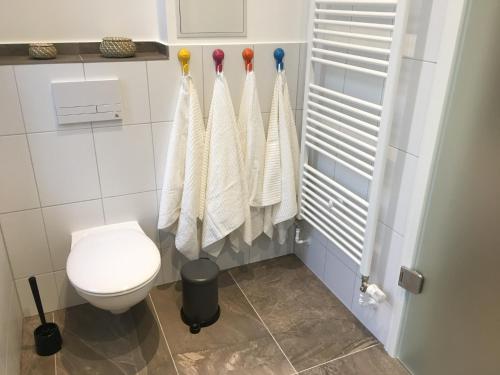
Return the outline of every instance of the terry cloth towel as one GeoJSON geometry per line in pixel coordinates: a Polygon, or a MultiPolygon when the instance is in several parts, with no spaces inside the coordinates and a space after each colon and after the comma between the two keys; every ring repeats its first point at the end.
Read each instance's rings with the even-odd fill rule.
{"type": "Polygon", "coordinates": [[[269,129],[277,127],[279,135],[280,165],[280,173],[281,179],[280,183],[281,199],[277,204],[266,208],[265,216],[264,231],[271,239],[273,235],[273,226],[277,226],[279,243],[282,244],[286,241],[286,236],[288,229],[291,225],[298,211],[297,197],[299,182],[299,148],[294,118],[294,114],[291,105],[288,87],[284,71],[280,71],[277,75],[274,90],[269,123],[269,129]]]}
{"type": "Polygon", "coordinates": [[[198,221],[200,206],[200,195],[201,175],[205,130],[202,113],[194,83],[190,76],[183,76],[180,89],[173,125],[170,136],[166,165],[160,203],[158,229],[167,229],[176,235],[175,242],[176,248],[190,260],[199,259],[200,243],[198,232],[201,225],[198,221]]]}
{"type": "Polygon", "coordinates": [[[247,245],[251,245],[250,213],[240,137],[228,86],[223,74],[219,73],[216,77],[214,85],[213,94],[205,136],[205,144],[203,160],[201,191],[205,193],[201,200],[201,216],[203,220],[202,233],[202,249],[216,258],[223,248],[226,236],[243,226],[243,239],[247,245]]]}
{"type": "Polygon", "coordinates": [[[250,209],[251,215],[252,241],[263,233],[264,217],[264,200],[263,191],[266,139],[257,89],[255,73],[252,71],[247,73],[240,104],[238,122],[244,160],[245,175],[247,183],[250,209]]]}

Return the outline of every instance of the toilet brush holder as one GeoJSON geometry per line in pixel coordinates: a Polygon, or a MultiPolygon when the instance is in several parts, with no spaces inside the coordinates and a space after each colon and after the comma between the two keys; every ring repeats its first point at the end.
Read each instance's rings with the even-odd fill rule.
{"type": "Polygon", "coordinates": [[[30,277],[29,282],[41,322],[41,325],[34,330],[34,336],[36,351],[39,356],[49,356],[58,352],[62,346],[62,338],[58,326],[54,323],[46,322],[45,316],[37,284],[36,277],[30,277]]]}

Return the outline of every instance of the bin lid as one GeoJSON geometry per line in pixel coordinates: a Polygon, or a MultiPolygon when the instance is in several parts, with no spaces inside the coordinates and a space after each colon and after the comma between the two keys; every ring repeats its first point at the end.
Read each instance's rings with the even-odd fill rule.
{"type": "Polygon", "coordinates": [[[205,258],[201,258],[203,259],[194,260],[187,263],[183,266],[181,270],[181,274],[182,280],[190,282],[199,284],[208,283],[212,281],[217,278],[219,272],[219,268],[215,262],[205,258]]]}

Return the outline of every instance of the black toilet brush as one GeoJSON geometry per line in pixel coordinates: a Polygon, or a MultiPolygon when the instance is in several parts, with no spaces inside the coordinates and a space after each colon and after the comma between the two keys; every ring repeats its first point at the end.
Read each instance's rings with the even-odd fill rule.
{"type": "Polygon", "coordinates": [[[61,349],[62,343],[62,338],[58,326],[54,323],[47,323],[45,317],[36,279],[33,275],[29,280],[30,286],[40,319],[41,325],[36,328],[34,332],[35,345],[37,354],[41,356],[49,356],[56,353],[61,349]]]}

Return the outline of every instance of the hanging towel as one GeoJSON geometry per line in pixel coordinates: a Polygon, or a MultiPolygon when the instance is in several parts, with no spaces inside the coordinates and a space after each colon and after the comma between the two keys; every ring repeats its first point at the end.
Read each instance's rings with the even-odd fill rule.
{"type": "Polygon", "coordinates": [[[220,253],[224,244],[225,237],[237,230],[243,225],[242,231],[244,243],[251,245],[250,213],[241,142],[239,129],[236,120],[228,86],[223,74],[219,73],[216,77],[214,85],[213,94],[205,136],[205,144],[203,160],[201,192],[205,192],[201,200],[200,212],[203,220],[202,235],[202,249],[211,255],[217,257],[220,253]]]}
{"type": "Polygon", "coordinates": [[[266,139],[257,89],[255,73],[251,71],[247,73],[240,104],[238,122],[239,129],[244,161],[244,168],[246,176],[251,217],[252,241],[263,233],[264,217],[264,211],[263,206],[265,206],[263,192],[263,188],[265,157],[266,139]]]}
{"type": "Polygon", "coordinates": [[[286,236],[288,229],[291,225],[298,211],[298,206],[297,199],[299,179],[299,148],[294,118],[294,113],[291,106],[287,81],[284,71],[279,71],[276,78],[269,123],[269,128],[278,127],[280,163],[280,199],[279,203],[266,208],[264,221],[264,231],[271,239],[273,235],[273,226],[277,226],[279,243],[282,244],[286,241],[286,236]]]}
{"type": "Polygon", "coordinates": [[[160,203],[158,229],[167,229],[176,235],[175,242],[176,248],[189,259],[198,259],[200,248],[198,219],[200,207],[200,195],[201,173],[205,131],[201,109],[192,77],[183,75],[172,130],[170,136],[166,165],[160,203]]]}

